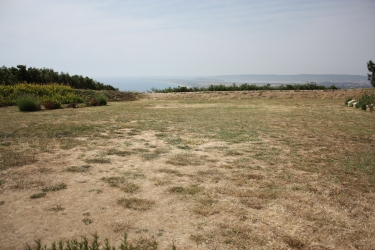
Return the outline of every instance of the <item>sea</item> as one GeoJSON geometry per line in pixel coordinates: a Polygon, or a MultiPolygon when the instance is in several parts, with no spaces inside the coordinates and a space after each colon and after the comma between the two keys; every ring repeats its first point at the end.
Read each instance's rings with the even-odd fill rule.
{"type": "Polygon", "coordinates": [[[164,89],[169,87],[173,88],[178,86],[178,84],[169,82],[160,78],[154,77],[94,77],[95,80],[107,85],[110,85],[117,88],[121,91],[144,92],[151,92],[152,88],[157,89],[164,89]]]}

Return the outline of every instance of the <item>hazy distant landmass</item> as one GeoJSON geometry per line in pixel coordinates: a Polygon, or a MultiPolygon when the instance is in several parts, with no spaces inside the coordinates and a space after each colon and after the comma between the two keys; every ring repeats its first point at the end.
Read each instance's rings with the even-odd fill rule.
{"type": "Polygon", "coordinates": [[[315,74],[285,75],[257,75],[247,74],[245,75],[223,75],[215,76],[193,77],[151,77],[95,77],[101,81],[120,89],[122,91],[133,91],[144,92],[149,91],[153,88],[159,89],[172,88],[180,86],[193,87],[207,87],[210,85],[220,85],[218,84],[230,85],[233,83],[240,85],[244,83],[259,85],[260,86],[268,84],[272,86],[278,86],[282,84],[304,84],[308,82],[313,82],[328,87],[332,85],[343,89],[356,88],[372,88],[366,76],[358,75],[321,75],[315,74]]]}
{"type": "Polygon", "coordinates": [[[182,85],[192,87],[198,87],[220,84],[228,85],[233,83],[240,84],[246,83],[260,85],[270,84],[274,86],[284,84],[299,84],[309,82],[313,82],[328,87],[332,85],[343,89],[356,88],[370,88],[372,87],[367,78],[367,76],[361,75],[346,75],[324,74],[326,75],[318,74],[310,74],[288,75],[257,75],[247,74],[245,75],[223,75],[206,77],[190,78],[183,78],[163,79],[163,81],[179,85],[182,85]]]}

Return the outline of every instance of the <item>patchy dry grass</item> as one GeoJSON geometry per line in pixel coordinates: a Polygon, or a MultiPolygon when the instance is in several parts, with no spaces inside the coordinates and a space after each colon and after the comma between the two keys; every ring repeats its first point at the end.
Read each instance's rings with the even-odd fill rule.
{"type": "Polygon", "coordinates": [[[52,242],[65,237],[80,237],[83,232],[97,232],[115,242],[126,232],[134,243],[139,235],[151,238],[157,236],[158,246],[165,250],[174,240],[177,248],[188,249],[372,249],[375,244],[375,115],[342,106],[345,97],[354,95],[343,91],[333,93],[339,98],[331,98],[329,93],[321,92],[279,93],[293,98],[279,99],[274,91],[275,98],[252,98],[256,93],[241,94],[229,93],[181,94],[159,95],[137,102],[115,103],[95,109],[65,109],[26,114],[17,111],[16,107],[2,108],[0,128],[0,194],[2,223],[0,233],[3,237],[0,248],[13,249],[39,238],[52,242]],[[49,195],[44,192],[60,189],[54,182],[69,185],[69,189],[49,195]],[[64,204],[65,211],[60,210],[56,204],[64,204]],[[92,215],[82,218],[82,213],[88,211],[92,215]],[[42,199],[30,199],[32,195],[45,197],[42,199]],[[88,218],[92,223],[81,222],[88,218]]]}
{"type": "Polygon", "coordinates": [[[155,201],[146,199],[134,198],[122,198],[117,201],[117,203],[120,205],[126,208],[132,209],[135,210],[145,211],[151,209],[152,207],[155,203],[155,201]]]}
{"type": "Polygon", "coordinates": [[[139,185],[136,184],[127,180],[123,177],[109,177],[107,178],[103,177],[102,180],[106,182],[112,187],[116,187],[120,189],[125,192],[129,193],[133,193],[139,190],[140,189],[139,185]]]}
{"type": "Polygon", "coordinates": [[[66,171],[70,172],[79,173],[84,173],[89,171],[91,167],[90,165],[84,165],[80,166],[71,166],[66,169],[66,171]]]}
{"type": "Polygon", "coordinates": [[[67,188],[67,185],[64,183],[60,183],[55,185],[42,188],[42,191],[45,192],[53,192],[62,190],[67,188]]]}

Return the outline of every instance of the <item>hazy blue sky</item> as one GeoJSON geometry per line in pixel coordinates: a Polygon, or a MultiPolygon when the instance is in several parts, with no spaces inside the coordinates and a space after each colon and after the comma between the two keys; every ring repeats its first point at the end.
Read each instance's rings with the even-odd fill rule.
{"type": "Polygon", "coordinates": [[[228,1],[222,0],[161,0],[155,1],[131,0],[127,1],[57,0],[0,0],[0,66],[4,65],[8,67],[20,64],[35,67],[45,67],[74,74],[86,75],[90,77],[101,76],[191,76],[237,74],[354,74],[364,75],[367,73],[366,64],[370,59],[375,60],[375,37],[374,33],[375,13],[375,0],[271,0],[267,1],[237,0],[228,1]]]}

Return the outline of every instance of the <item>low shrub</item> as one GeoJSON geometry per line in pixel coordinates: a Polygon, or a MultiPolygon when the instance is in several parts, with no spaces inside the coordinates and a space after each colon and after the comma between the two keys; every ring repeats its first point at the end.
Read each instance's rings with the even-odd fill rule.
{"type": "Polygon", "coordinates": [[[40,111],[41,109],[41,105],[39,99],[34,95],[27,94],[19,97],[16,103],[19,109],[19,111],[25,112],[40,111]]]}
{"type": "Polygon", "coordinates": [[[104,106],[107,105],[107,97],[103,94],[101,94],[97,96],[96,99],[98,102],[100,106],[104,106]]]}
{"type": "MultiPolygon", "coordinates": [[[[85,237],[81,237],[81,240],[77,240],[75,239],[71,240],[67,240],[65,245],[63,241],[59,241],[58,243],[54,242],[52,243],[50,248],[47,247],[47,245],[42,246],[41,240],[35,240],[35,245],[31,246],[27,243],[25,249],[29,250],[52,249],[70,250],[72,249],[87,250],[94,249],[113,250],[118,249],[127,250],[153,249],[158,249],[158,243],[152,238],[142,238],[133,244],[128,242],[127,234],[125,233],[122,241],[119,247],[117,248],[115,246],[111,245],[108,239],[104,239],[104,244],[99,242],[99,238],[96,233],[92,234],[93,238],[91,242],[85,237]]],[[[177,248],[173,242],[171,249],[176,250],[177,248]]]]}
{"type": "Polygon", "coordinates": [[[359,99],[357,105],[358,108],[359,106],[362,110],[366,110],[366,106],[375,103],[375,93],[367,92],[365,92],[359,99]]]}

